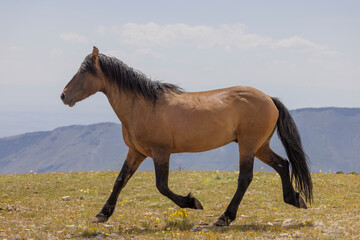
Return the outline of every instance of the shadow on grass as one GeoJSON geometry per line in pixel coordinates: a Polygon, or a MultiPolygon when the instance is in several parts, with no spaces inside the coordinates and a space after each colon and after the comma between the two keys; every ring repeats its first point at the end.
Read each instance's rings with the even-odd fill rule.
{"type": "Polygon", "coordinates": [[[226,227],[222,227],[214,226],[213,224],[205,225],[196,225],[190,230],[195,232],[200,231],[206,231],[219,232],[238,231],[245,232],[249,231],[256,232],[263,232],[267,231],[276,232],[280,231],[280,232],[292,230],[298,230],[302,228],[310,227],[314,226],[312,224],[296,223],[285,226],[283,226],[280,224],[275,224],[271,225],[264,223],[259,223],[255,224],[251,224],[231,225],[226,227]]]}
{"type": "MultiPolygon", "coordinates": [[[[162,231],[161,229],[152,228],[132,227],[133,228],[119,229],[117,230],[119,231],[112,231],[119,236],[126,236],[137,235],[154,234],[158,233],[162,231]]],[[[84,238],[97,238],[95,237],[105,238],[108,234],[107,235],[103,232],[99,231],[92,231],[87,229],[77,234],[74,235],[75,238],[79,237],[84,238]]]]}
{"type": "Polygon", "coordinates": [[[136,234],[156,234],[154,233],[163,231],[161,229],[151,228],[134,227],[132,228],[128,228],[123,230],[117,233],[121,235],[136,234]]]}
{"type": "MultiPolygon", "coordinates": [[[[269,225],[265,223],[259,223],[257,224],[249,224],[235,225],[231,225],[227,227],[219,227],[212,224],[204,224],[192,225],[177,227],[172,227],[170,231],[183,231],[198,232],[202,231],[218,233],[226,233],[231,231],[250,232],[248,231],[255,232],[285,232],[293,230],[298,230],[302,228],[312,227],[312,224],[305,225],[302,223],[295,223],[290,225],[284,226],[277,224],[269,225]]],[[[158,229],[156,228],[152,228],[132,227],[134,228],[129,228],[121,230],[116,234],[123,235],[131,235],[154,234],[164,232],[170,232],[169,228],[158,229]]]]}
{"type": "Polygon", "coordinates": [[[220,228],[216,228],[215,232],[216,231],[225,232],[231,231],[235,231],[248,232],[248,231],[255,232],[287,232],[293,230],[299,230],[303,228],[306,228],[314,226],[311,224],[304,225],[303,223],[296,223],[285,226],[283,226],[280,224],[275,224],[271,225],[264,223],[258,223],[256,224],[250,224],[236,225],[232,225],[228,227],[220,228]]]}

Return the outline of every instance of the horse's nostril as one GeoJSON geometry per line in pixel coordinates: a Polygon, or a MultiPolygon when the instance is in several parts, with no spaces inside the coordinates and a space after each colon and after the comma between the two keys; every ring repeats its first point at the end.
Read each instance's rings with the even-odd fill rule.
{"type": "Polygon", "coordinates": [[[65,95],[63,92],[61,95],[61,100],[64,100],[66,96],[65,95]]]}

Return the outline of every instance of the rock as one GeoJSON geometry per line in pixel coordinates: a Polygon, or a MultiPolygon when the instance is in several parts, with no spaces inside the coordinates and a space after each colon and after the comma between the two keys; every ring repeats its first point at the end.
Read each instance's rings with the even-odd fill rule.
{"type": "Polygon", "coordinates": [[[70,234],[68,234],[63,238],[68,239],[72,238],[72,235],[70,234]]]}
{"type": "Polygon", "coordinates": [[[289,233],[282,233],[278,235],[281,237],[285,237],[289,236],[289,233]]]}
{"type": "Polygon", "coordinates": [[[8,205],[6,209],[7,209],[7,211],[11,212],[12,211],[19,212],[21,210],[26,210],[22,207],[12,205],[8,205]]]}
{"type": "Polygon", "coordinates": [[[301,238],[301,232],[299,231],[295,231],[293,237],[294,238],[301,238]]]}
{"type": "Polygon", "coordinates": [[[201,226],[195,226],[191,228],[190,231],[193,232],[201,232],[199,231],[203,232],[207,232],[210,230],[207,228],[205,228],[201,226]]]}
{"type": "Polygon", "coordinates": [[[103,224],[103,227],[107,228],[114,227],[114,225],[108,224],[103,224]]]}
{"type": "Polygon", "coordinates": [[[291,219],[287,219],[283,221],[282,226],[285,227],[291,225],[291,224],[293,220],[291,219]]]}
{"type": "Polygon", "coordinates": [[[111,233],[110,235],[109,233],[109,237],[118,237],[119,235],[115,233],[111,233]]]}
{"type": "Polygon", "coordinates": [[[270,222],[267,222],[267,225],[272,226],[274,226],[274,224],[270,222]]]}
{"type": "Polygon", "coordinates": [[[314,227],[323,227],[324,226],[323,222],[319,221],[314,221],[313,224],[314,227]]]}
{"type": "Polygon", "coordinates": [[[328,230],[324,232],[324,235],[340,235],[341,233],[341,231],[336,229],[334,230],[328,230]]]}
{"type": "Polygon", "coordinates": [[[71,200],[70,196],[65,196],[61,198],[63,199],[61,200],[66,201],[70,201],[71,200]]]}

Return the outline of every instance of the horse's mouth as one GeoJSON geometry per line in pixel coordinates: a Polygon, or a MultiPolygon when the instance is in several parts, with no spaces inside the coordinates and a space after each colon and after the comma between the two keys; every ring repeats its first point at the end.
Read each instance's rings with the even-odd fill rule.
{"type": "Polygon", "coordinates": [[[73,101],[73,102],[66,104],[70,107],[72,107],[77,103],[73,101]]]}
{"type": "Polygon", "coordinates": [[[64,99],[63,102],[64,104],[70,106],[68,107],[73,107],[76,103],[77,102],[72,99],[68,100],[64,99]]]}

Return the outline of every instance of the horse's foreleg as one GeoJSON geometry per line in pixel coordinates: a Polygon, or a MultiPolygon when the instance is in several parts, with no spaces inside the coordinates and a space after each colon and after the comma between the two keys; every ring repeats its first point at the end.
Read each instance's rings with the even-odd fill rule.
{"type": "Polygon", "coordinates": [[[160,193],[170,199],[181,208],[183,208],[203,209],[203,208],[200,202],[194,197],[193,197],[190,192],[187,196],[181,196],[174,193],[170,190],[168,186],[169,166],[169,160],[170,154],[164,153],[160,154],[156,154],[153,159],[155,167],[156,181],[156,186],[160,193]]]}
{"type": "Polygon", "coordinates": [[[146,157],[135,150],[129,149],[127,157],[119,174],[116,180],[111,194],[101,211],[96,216],[93,222],[106,222],[111,215],[114,211],[118,197],[121,191],[125,186],[128,181],[146,157]]]}
{"type": "Polygon", "coordinates": [[[248,187],[252,180],[253,176],[253,169],[254,155],[252,154],[241,154],[240,157],[240,171],[238,181],[238,186],[236,192],[234,196],[223,215],[221,215],[218,219],[214,224],[214,225],[219,226],[227,226],[233,221],[236,219],[237,210],[240,203],[248,187]]]}
{"type": "Polygon", "coordinates": [[[272,151],[269,146],[264,146],[255,156],[265,163],[273,168],[280,176],[282,183],[283,192],[283,196],[284,202],[299,208],[303,208],[306,209],[307,207],[302,197],[295,191],[291,182],[289,170],[289,162],[272,151]]]}

